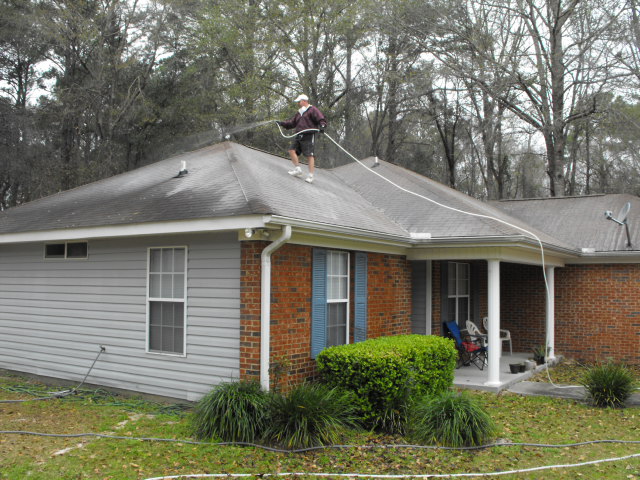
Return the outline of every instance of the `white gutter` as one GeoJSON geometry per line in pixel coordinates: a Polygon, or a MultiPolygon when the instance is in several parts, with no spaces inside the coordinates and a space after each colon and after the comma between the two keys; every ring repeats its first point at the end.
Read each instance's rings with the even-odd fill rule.
{"type": "Polygon", "coordinates": [[[77,239],[81,240],[105,238],[194,233],[209,233],[213,231],[230,231],[248,228],[264,228],[271,218],[269,215],[241,215],[233,217],[205,218],[200,219],[136,223],[93,226],[68,227],[37,231],[6,233],[0,234],[0,244],[72,240],[77,239]]]}
{"type": "Polygon", "coordinates": [[[270,348],[270,319],[271,297],[271,254],[285,243],[291,238],[292,230],[290,225],[284,225],[282,234],[277,238],[262,251],[261,258],[261,329],[260,352],[260,384],[265,391],[269,391],[269,370],[270,348]]]}

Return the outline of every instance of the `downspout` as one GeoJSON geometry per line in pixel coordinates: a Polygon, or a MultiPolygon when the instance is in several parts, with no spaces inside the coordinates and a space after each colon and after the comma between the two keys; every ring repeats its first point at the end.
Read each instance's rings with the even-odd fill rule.
{"type": "Polygon", "coordinates": [[[291,238],[291,225],[285,225],[283,229],[282,234],[278,237],[262,251],[261,258],[261,329],[260,352],[260,384],[265,391],[269,391],[269,370],[270,348],[270,319],[271,297],[271,254],[279,248],[291,238]]]}

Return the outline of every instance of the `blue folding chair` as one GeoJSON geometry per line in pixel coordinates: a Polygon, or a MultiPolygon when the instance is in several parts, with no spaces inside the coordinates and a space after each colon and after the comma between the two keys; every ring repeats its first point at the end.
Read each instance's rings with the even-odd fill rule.
{"type": "Polygon", "coordinates": [[[468,365],[473,364],[482,371],[487,364],[487,347],[483,345],[482,338],[467,334],[463,335],[455,321],[443,322],[444,329],[447,335],[454,340],[459,355],[457,369],[462,365],[468,365]]]}

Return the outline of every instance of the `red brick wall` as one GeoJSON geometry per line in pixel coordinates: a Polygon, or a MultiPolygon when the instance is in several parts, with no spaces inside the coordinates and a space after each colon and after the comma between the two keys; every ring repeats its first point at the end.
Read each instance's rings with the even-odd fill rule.
{"type": "MultiPolygon", "coordinates": [[[[272,255],[271,342],[271,366],[282,365],[278,379],[274,378],[273,370],[271,376],[272,388],[288,389],[315,375],[315,362],[310,356],[311,334],[311,301],[312,247],[285,244],[272,255]]],[[[410,285],[411,277],[410,264],[402,257],[379,254],[368,254],[368,337],[396,334],[410,333],[411,292],[410,285]]],[[[260,254],[267,244],[263,242],[242,242],[241,257],[241,316],[240,339],[241,345],[240,374],[242,379],[259,379],[260,349],[260,254]]],[[[351,329],[353,335],[353,301],[351,301],[351,329]]],[[[351,255],[351,272],[353,281],[353,267],[354,255],[351,255]]],[[[353,282],[350,296],[353,300],[353,282]]]]}
{"type": "MultiPolygon", "coordinates": [[[[555,343],[556,353],[581,361],[591,361],[611,359],[632,364],[640,364],[640,265],[572,265],[555,269],[555,343]]],[[[545,306],[546,302],[544,282],[541,267],[504,263],[501,266],[501,323],[503,328],[510,330],[512,338],[514,351],[530,353],[534,346],[545,344],[545,306]]]]}
{"type": "Polygon", "coordinates": [[[367,337],[372,338],[391,335],[411,334],[411,264],[403,257],[369,253],[368,258],[368,328],[367,337]]]}
{"type": "Polygon", "coordinates": [[[618,361],[640,365],[640,265],[624,265],[610,264],[606,265],[573,265],[556,269],[555,277],[556,297],[555,301],[556,321],[556,351],[569,357],[584,361],[605,360],[610,357],[618,361]]]}
{"type": "MultiPolygon", "coordinates": [[[[508,263],[501,263],[500,274],[500,281],[501,297],[500,306],[501,328],[508,330],[511,334],[513,348],[514,352],[532,353],[534,348],[545,343],[546,296],[542,267],[528,265],[508,263]]],[[[508,346],[505,342],[503,346],[503,352],[508,352],[508,346]]]]}

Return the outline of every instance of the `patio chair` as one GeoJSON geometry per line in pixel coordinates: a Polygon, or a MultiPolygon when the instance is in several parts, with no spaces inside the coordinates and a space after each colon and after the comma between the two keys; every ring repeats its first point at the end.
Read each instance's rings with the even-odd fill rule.
{"type": "MultiPolygon", "coordinates": [[[[500,330],[500,340],[503,342],[508,341],[509,343],[510,351],[510,355],[512,355],[512,342],[510,332],[509,330],[501,329],[500,330]]],[[[488,332],[488,317],[483,317],[483,324],[484,330],[488,332]]]]}
{"type": "Polygon", "coordinates": [[[487,334],[483,334],[475,323],[470,320],[466,320],[466,330],[470,336],[479,338],[482,342],[482,345],[485,346],[487,345],[487,334]]]}
{"type": "Polygon", "coordinates": [[[468,334],[463,335],[455,321],[444,322],[444,329],[455,342],[459,355],[457,369],[462,365],[468,365],[473,364],[482,371],[487,362],[487,349],[478,338],[468,334]]]}

